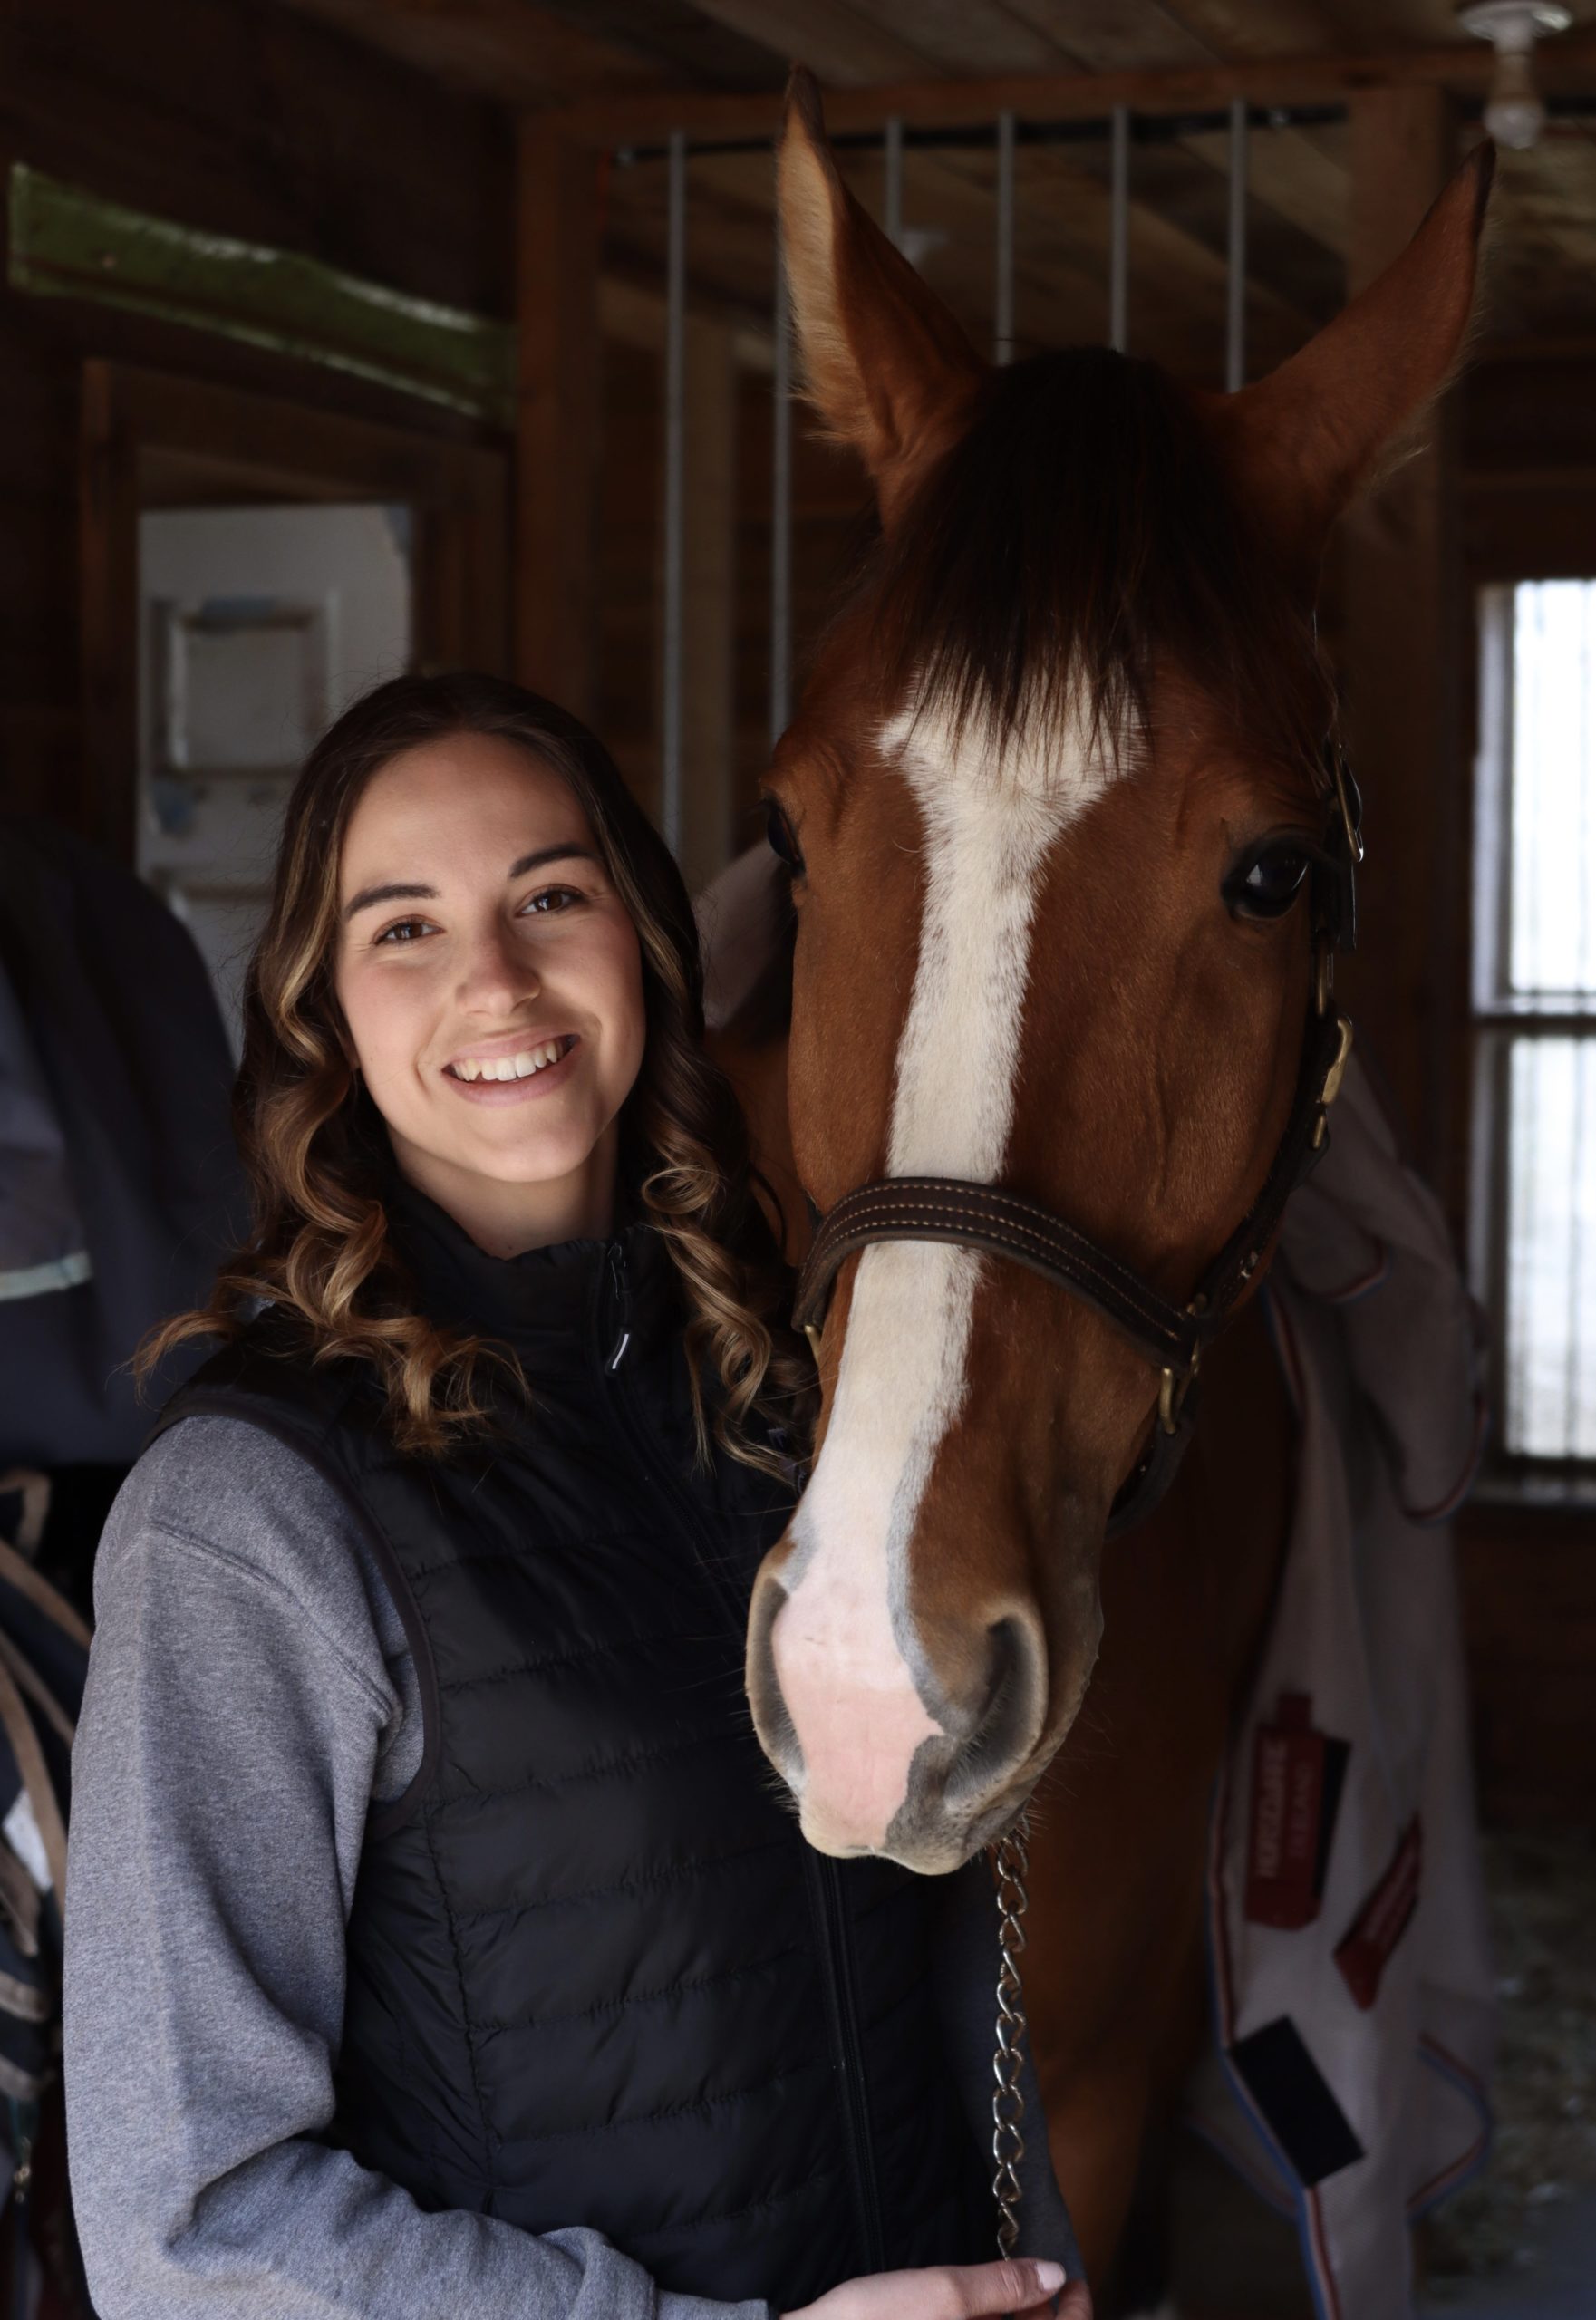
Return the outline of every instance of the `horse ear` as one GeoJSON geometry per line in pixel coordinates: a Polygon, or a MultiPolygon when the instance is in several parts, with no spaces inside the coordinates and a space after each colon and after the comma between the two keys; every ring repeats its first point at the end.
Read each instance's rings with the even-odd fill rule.
{"type": "Polygon", "coordinates": [[[858,450],[875,480],[884,523],[889,524],[928,465],[950,446],[962,428],[984,369],[953,318],[844,186],[826,138],[818,89],[812,74],[798,67],[789,80],[778,160],[779,198],[785,259],[806,385],[829,435],[858,450]]]}
{"type": "Polygon", "coordinates": [[[1290,568],[1315,580],[1333,521],[1397,440],[1444,388],[1462,352],[1474,297],[1480,236],[1494,169],[1494,147],[1487,141],[1477,148],[1436,200],[1407,247],[1340,314],[1274,372],[1235,395],[1202,398],[1243,491],[1281,547],[1290,568]]]}

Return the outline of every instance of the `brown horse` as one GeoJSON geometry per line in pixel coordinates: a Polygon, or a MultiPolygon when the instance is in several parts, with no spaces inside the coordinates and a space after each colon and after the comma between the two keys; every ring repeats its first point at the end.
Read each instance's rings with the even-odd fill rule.
{"type": "MultiPolygon", "coordinates": [[[[1272,377],[1230,398],[1184,392],[1152,367],[1097,351],[1045,355],[994,372],[844,188],[826,144],[814,83],[796,78],[782,138],[779,205],[808,390],[828,430],[861,453],[878,497],[880,540],[825,641],[769,779],[774,844],[790,859],[797,922],[783,1152],[778,1042],[729,1056],[769,1149],[821,1213],[873,1179],[915,1176],[1000,1186],[1063,1218],[1178,1307],[1253,1204],[1291,1118],[1317,974],[1311,898],[1338,809],[1324,756],[1334,699],[1313,643],[1312,597],[1332,519],[1388,444],[1442,385],[1466,328],[1491,155],[1473,157],[1388,274],[1272,377]]],[[[947,1870],[1010,1823],[1051,1764],[1034,1828],[1026,1995],[1056,2163],[1095,2277],[1121,2235],[1146,2121],[1170,2098],[1200,2036],[1203,1860],[1212,1781],[1267,1612],[1283,1539],[1292,1445],[1284,1392],[1254,1308],[1204,1358],[1204,1418],[1177,1481],[1153,1516],[1104,1547],[1108,1512],[1157,1424],[1158,1372],[1141,1345],[1057,1282],[972,1247],[895,1238],[847,1257],[836,1276],[818,1349],[822,1402],[813,1479],[755,1590],[747,1684],[760,1737],[817,1848],[947,1870]]]]}

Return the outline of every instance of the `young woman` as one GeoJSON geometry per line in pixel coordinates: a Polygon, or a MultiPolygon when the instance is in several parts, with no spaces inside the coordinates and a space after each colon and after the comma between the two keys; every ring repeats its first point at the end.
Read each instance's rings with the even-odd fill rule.
{"type": "Polygon", "coordinates": [[[729,1090],[703,1057],[695,927],[677,870],[591,733],[550,704],[495,680],[401,678],[353,706],[313,753],[289,804],[268,924],[251,966],[237,1118],[256,1220],[204,1312],[173,1326],[225,1342],[170,1406],[119,1501],[101,1548],[94,1660],[76,1750],[65,2057],[73,2188],[94,2300],[104,2320],[228,2314],[332,2320],[681,2320],[805,2306],[826,2320],[938,2320],[1042,2305],[1061,2284],[1057,2264],[992,2265],[989,2171],[971,2124],[990,2065],[991,1888],[974,1872],[982,1935],[943,2007],[950,1892],[875,1861],[838,1865],[805,1848],[756,1745],[740,1689],[742,1629],[751,1577],[789,1506],[808,1387],[729,1090]]]}

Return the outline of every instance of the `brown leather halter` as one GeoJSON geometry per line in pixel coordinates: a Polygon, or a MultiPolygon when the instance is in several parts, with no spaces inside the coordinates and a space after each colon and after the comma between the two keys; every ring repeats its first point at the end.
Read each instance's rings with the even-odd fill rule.
{"type": "Polygon", "coordinates": [[[1356,947],[1355,871],[1363,857],[1360,799],[1343,750],[1327,744],[1326,767],[1335,797],[1325,861],[1314,863],[1311,892],[1316,989],[1291,1115],[1261,1192],[1183,1306],[1175,1304],[1119,1258],[1044,1207],[999,1186],[950,1179],[907,1176],[875,1180],[844,1195],[819,1222],[797,1287],[794,1319],[816,1348],[834,1276],[846,1257],[881,1241],[914,1240],[960,1244],[1020,1263],[1092,1307],[1142,1351],[1161,1372],[1158,1412],[1149,1447],[1114,1502],[1107,1528],[1110,1536],[1146,1519],[1173,1480],[1195,1425],[1195,1395],[1203,1353],[1233,1315],[1273,1241],[1290,1197],[1316,1165],[1328,1144],[1328,1110],[1339,1091],[1352,1042],[1352,1025],[1330,1004],[1334,952],[1356,947]]]}

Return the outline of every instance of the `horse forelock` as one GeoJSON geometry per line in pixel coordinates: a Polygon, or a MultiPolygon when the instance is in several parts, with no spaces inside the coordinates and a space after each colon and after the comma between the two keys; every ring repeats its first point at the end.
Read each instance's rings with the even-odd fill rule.
{"type": "Polygon", "coordinates": [[[1095,348],[1040,354],[991,373],[963,435],[930,473],[864,569],[860,588],[888,697],[931,704],[960,736],[973,730],[993,754],[1035,732],[1083,723],[1095,749],[1123,749],[1147,730],[1159,666],[1174,662],[1199,679],[1267,755],[1294,762],[1316,759],[1329,709],[1308,607],[1285,577],[1191,399],[1157,367],[1095,348]]]}

